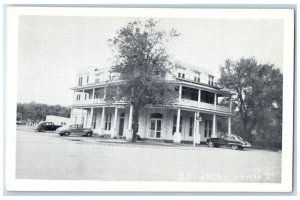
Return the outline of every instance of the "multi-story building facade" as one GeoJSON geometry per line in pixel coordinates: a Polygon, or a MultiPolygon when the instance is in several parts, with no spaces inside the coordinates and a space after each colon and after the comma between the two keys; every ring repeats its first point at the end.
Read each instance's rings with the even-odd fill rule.
{"type": "MultiPolygon", "coordinates": [[[[169,74],[165,77],[169,82],[177,86],[178,98],[175,104],[161,108],[150,106],[143,108],[139,113],[139,117],[138,134],[141,138],[158,140],[173,141],[176,143],[185,142],[193,142],[196,144],[206,141],[207,138],[216,137],[220,132],[218,128],[219,121],[227,125],[227,133],[231,134],[231,118],[233,115],[231,105],[225,106],[219,104],[224,96],[230,95],[215,85],[214,76],[208,73],[204,73],[190,66],[188,67],[181,64],[169,74]]],[[[76,117],[71,115],[72,123],[81,123],[86,127],[91,127],[97,135],[115,138],[121,138],[132,139],[132,120],[133,108],[125,102],[121,102],[109,103],[105,101],[106,91],[106,86],[114,84],[122,84],[122,81],[110,75],[107,69],[101,69],[93,67],[81,69],[77,75],[76,86],[72,88],[74,92],[74,101],[72,107],[72,113],[76,109],[80,110],[76,117]]]]}

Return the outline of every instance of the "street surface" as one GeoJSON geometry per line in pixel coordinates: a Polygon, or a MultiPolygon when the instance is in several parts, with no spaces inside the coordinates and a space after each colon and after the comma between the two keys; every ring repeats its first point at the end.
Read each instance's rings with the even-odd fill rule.
{"type": "Polygon", "coordinates": [[[77,180],[144,181],[190,181],[213,182],[247,182],[272,183],[280,182],[281,178],[281,152],[254,149],[238,150],[233,150],[229,148],[210,148],[204,145],[194,147],[191,145],[184,145],[180,146],[171,144],[167,146],[162,145],[121,143],[109,143],[101,142],[96,138],[76,137],[72,136],[68,137],[62,137],[54,133],[38,133],[29,128],[23,127],[17,127],[16,179],[40,179],[63,180],[77,180]]]}

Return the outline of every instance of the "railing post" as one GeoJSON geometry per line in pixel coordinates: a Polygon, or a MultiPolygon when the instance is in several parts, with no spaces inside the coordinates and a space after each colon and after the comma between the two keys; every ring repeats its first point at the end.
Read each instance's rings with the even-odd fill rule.
{"type": "Polygon", "coordinates": [[[93,100],[94,98],[95,92],[95,88],[93,88],[92,97],[93,100]]]}
{"type": "Polygon", "coordinates": [[[182,96],[182,85],[179,85],[179,102],[181,102],[182,96]]]}
{"type": "Polygon", "coordinates": [[[214,105],[216,111],[217,108],[217,93],[215,93],[214,100],[214,105]]]}
{"type": "Polygon", "coordinates": [[[229,102],[230,100],[229,105],[230,113],[232,113],[232,101],[230,96],[230,98],[229,102]]]}

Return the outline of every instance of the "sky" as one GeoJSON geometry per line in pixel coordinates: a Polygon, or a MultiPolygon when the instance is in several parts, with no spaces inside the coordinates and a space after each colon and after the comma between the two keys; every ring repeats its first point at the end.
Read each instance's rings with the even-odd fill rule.
{"type": "MultiPolygon", "coordinates": [[[[76,83],[76,72],[81,68],[92,66],[109,68],[113,54],[108,45],[107,40],[114,37],[119,29],[138,18],[121,18],[53,16],[20,16],[19,21],[18,46],[17,97],[18,102],[29,102],[33,101],[52,105],[57,104],[68,106],[72,104],[73,93],[71,89],[76,83]]],[[[282,20],[242,19],[188,19],[160,18],[158,28],[163,31],[168,31],[174,28],[182,35],[169,41],[167,45],[167,50],[171,58],[186,63],[199,67],[199,71],[205,71],[219,76],[219,68],[227,58],[235,60],[245,57],[255,57],[258,63],[273,64],[282,71],[283,57],[283,24],[282,20]]]]}

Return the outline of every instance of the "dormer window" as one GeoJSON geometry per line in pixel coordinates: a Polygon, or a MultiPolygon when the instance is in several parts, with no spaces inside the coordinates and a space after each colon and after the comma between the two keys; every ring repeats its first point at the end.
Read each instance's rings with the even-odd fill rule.
{"type": "Polygon", "coordinates": [[[181,78],[181,73],[178,73],[178,77],[181,78]]]}
{"type": "Polygon", "coordinates": [[[214,77],[213,76],[209,76],[208,85],[215,85],[213,83],[213,79],[214,77]]]}
{"type": "Polygon", "coordinates": [[[99,83],[99,77],[98,74],[95,78],[95,83],[99,83]]]}
{"type": "Polygon", "coordinates": [[[83,77],[79,77],[78,86],[82,86],[82,81],[83,77]]]}
{"type": "Polygon", "coordinates": [[[185,74],[183,72],[182,74],[182,78],[185,78],[185,74]]]}

